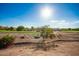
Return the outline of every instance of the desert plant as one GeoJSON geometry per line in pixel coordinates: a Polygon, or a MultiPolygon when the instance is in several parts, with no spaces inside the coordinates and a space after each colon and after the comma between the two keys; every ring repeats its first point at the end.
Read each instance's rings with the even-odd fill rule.
{"type": "Polygon", "coordinates": [[[3,37],[0,39],[0,48],[5,48],[9,46],[13,43],[14,39],[14,37],[7,35],[3,37]]]}
{"type": "Polygon", "coordinates": [[[43,27],[41,31],[41,36],[44,38],[42,39],[47,38],[53,39],[50,37],[53,37],[52,32],[53,34],[53,29],[46,26],[44,27],[43,27]]]}
{"type": "Polygon", "coordinates": [[[53,32],[53,29],[48,27],[49,26],[46,26],[42,28],[41,31],[41,37],[43,37],[43,40],[40,42],[39,43],[37,46],[39,48],[41,48],[45,51],[49,49],[51,47],[56,45],[54,44],[56,43],[52,42],[51,38],[52,40],[55,36],[53,32]]]}

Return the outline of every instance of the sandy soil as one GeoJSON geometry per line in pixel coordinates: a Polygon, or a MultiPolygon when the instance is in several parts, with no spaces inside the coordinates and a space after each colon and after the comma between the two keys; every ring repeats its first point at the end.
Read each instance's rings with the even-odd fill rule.
{"type": "MultiPolygon", "coordinates": [[[[0,50],[0,56],[79,56],[79,41],[63,42],[65,41],[61,42],[60,40],[60,42],[56,42],[56,43],[58,46],[53,48],[52,46],[49,50],[45,51],[41,49],[36,49],[36,45],[34,44],[35,45],[31,44],[24,44],[18,45],[14,45],[8,48],[0,50]]],[[[64,32],[66,33],[62,32],[55,32],[55,33],[57,36],[55,39],[58,38],[56,39],[63,40],[79,40],[79,33],[70,33],[64,32]],[[57,37],[59,36],[60,34],[60,37],[57,37]]],[[[1,35],[1,34],[0,33],[0,35],[1,35]]],[[[19,40],[19,39],[18,38],[18,40],[19,40]]]]}

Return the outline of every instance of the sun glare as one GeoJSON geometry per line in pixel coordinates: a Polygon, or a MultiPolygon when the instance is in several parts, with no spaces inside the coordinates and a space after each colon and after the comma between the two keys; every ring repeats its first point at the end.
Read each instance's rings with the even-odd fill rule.
{"type": "Polygon", "coordinates": [[[42,18],[46,19],[45,20],[49,19],[52,15],[52,9],[48,7],[45,7],[41,9],[41,14],[42,18]]]}

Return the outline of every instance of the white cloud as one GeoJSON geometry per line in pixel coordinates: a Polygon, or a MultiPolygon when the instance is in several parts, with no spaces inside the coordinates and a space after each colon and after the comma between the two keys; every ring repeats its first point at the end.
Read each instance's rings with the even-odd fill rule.
{"type": "Polygon", "coordinates": [[[49,24],[50,24],[51,27],[60,28],[67,28],[71,27],[69,28],[74,27],[79,27],[75,25],[78,24],[79,24],[79,20],[71,20],[73,21],[67,20],[49,20],[45,22],[49,24]]]}

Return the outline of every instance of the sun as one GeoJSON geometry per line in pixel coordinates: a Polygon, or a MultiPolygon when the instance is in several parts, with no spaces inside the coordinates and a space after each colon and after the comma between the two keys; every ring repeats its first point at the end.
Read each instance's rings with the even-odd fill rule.
{"type": "Polygon", "coordinates": [[[49,19],[52,15],[52,9],[48,7],[45,7],[41,9],[41,14],[42,18],[46,19],[45,20],[49,19]]]}

